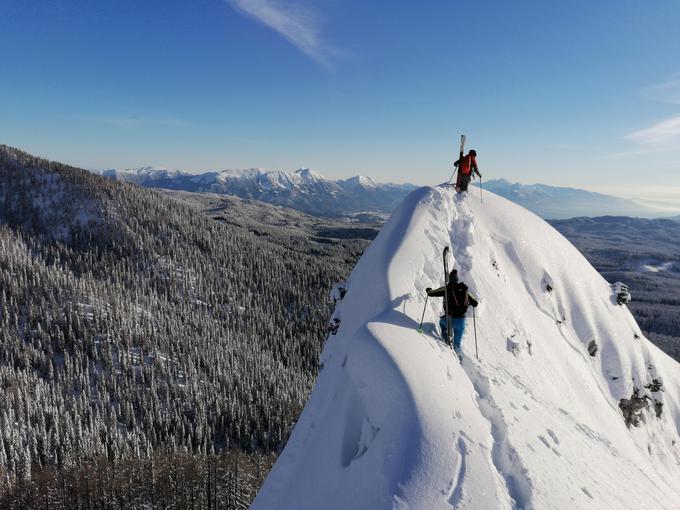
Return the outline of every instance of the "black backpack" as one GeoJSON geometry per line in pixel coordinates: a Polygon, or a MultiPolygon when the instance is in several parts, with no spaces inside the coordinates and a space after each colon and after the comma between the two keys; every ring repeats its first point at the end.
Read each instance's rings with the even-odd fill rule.
{"type": "Polygon", "coordinates": [[[463,283],[460,282],[456,283],[450,283],[447,290],[448,294],[448,308],[449,314],[453,317],[464,317],[469,306],[469,302],[468,287],[463,283]]]}

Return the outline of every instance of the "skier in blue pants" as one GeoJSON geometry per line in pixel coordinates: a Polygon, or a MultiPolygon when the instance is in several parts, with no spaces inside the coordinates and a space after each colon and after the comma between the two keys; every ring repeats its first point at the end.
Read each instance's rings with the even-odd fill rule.
{"type": "MultiPolygon", "coordinates": [[[[457,354],[461,352],[461,344],[465,329],[466,321],[464,317],[452,317],[451,322],[453,334],[453,347],[457,354]]],[[[449,343],[448,338],[446,315],[442,315],[440,318],[439,323],[442,334],[442,336],[446,343],[449,343]]]]}
{"type": "Polygon", "coordinates": [[[437,289],[426,288],[426,291],[429,297],[443,297],[448,296],[448,302],[444,304],[445,313],[440,318],[439,322],[442,333],[442,337],[446,343],[451,344],[448,336],[446,310],[450,319],[454,335],[453,342],[453,347],[459,358],[462,356],[461,345],[463,336],[465,329],[465,315],[469,306],[475,307],[479,304],[477,298],[469,292],[466,284],[458,281],[457,269],[453,269],[449,275],[449,279],[448,286],[443,286],[437,289]]]}

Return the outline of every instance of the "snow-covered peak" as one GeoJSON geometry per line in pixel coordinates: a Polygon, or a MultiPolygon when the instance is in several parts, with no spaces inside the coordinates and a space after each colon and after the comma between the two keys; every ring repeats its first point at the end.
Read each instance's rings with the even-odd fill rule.
{"type": "Polygon", "coordinates": [[[315,183],[319,181],[327,181],[322,175],[311,170],[307,168],[301,168],[292,173],[293,179],[298,179],[303,182],[310,183],[315,183]]]}
{"type": "Polygon", "coordinates": [[[130,173],[147,174],[151,174],[160,172],[167,173],[172,173],[177,172],[166,167],[160,166],[145,166],[137,168],[130,169],[126,169],[123,171],[130,173]]]}
{"type": "Polygon", "coordinates": [[[536,215],[492,193],[485,193],[483,205],[476,194],[459,198],[450,187],[418,188],[402,202],[354,268],[332,319],[340,328],[326,341],[316,386],[283,452],[253,504],[253,509],[403,509],[468,509],[680,508],[680,365],[646,340],[626,307],[618,304],[614,290],[567,240],[536,215]],[[442,247],[451,245],[450,263],[480,301],[473,322],[470,309],[463,344],[462,364],[440,340],[437,326],[442,299],[425,299],[425,289],[443,284],[442,247]],[[424,309],[423,333],[417,330],[424,309]]]}
{"type": "Polygon", "coordinates": [[[374,189],[379,185],[372,178],[359,175],[357,175],[350,178],[346,179],[340,182],[345,186],[356,188],[362,188],[368,190],[374,189]]]}
{"type": "Polygon", "coordinates": [[[250,168],[248,169],[229,169],[223,170],[218,174],[217,179],[223,182],[230,179],[253,179],[258,178],[269,172],[265,169],[259,168],[250,168]]]}
{"type": "Polygon", "coordinates": [[[162,180],[170,180],[188,176],[191,174],[160,166],[144,166],[144,167],[121,170],[113,169],[103,171],[102,175],[107,177],[134,182],[150,182],[162,180]]]}
{"type": "Polygon", "coordinates": [[[121,170],[124,173],[137,175],[155,179],[162,178],[171,178],[187,174],[181,171],[160,166],[146,166],[138,168],[121,170]]]}
{"type": "Polygon", "coordinates": [[[220,172],[217,178],[220,182],[236,181],[247,182],[254,182],[267,188],[283,188],[288,189],[293,187],[318,184],[328,182],[323,176],[307,168],[301,168],[293,172],[271,171],[260,168],[249,168],[251,169],[227,170],[220,172]]]}

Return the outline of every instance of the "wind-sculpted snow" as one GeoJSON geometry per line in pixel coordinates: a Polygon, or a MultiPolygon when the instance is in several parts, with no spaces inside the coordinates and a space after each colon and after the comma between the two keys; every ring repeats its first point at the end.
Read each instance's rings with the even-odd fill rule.
{"type": "Polygon", "coordinates": [[[617,304],[611,288],[569,242],[536,215],[493,194],[458,197],[450,187],[419,188],[404,200],[354,268],[333,317],[341,320],[337,334],[329,336],[322,357],[318,381],[286,447],[253,504],[254,509],[443,509],[680,508],[680,366],[646,340],[626,308],[617,304]],[[470,317],[463,342],[464,357],[461,364],[439,337],[437,326],[442,299],[428,299],[422,335],[417,328],[425,302],[425,288],[443,284],[441,249],[450,244],[454,267],[480,301],[475,318],[480,359],[475,358],[474,328],[470,317]]]}

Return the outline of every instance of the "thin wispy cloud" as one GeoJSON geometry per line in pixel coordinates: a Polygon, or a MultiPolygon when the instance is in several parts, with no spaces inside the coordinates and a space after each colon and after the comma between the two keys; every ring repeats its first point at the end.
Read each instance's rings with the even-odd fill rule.
{"type": "MultiPolygon", "coordinates": [[[[623,138],[634,143],[637,147],[632,150],[605,156],[604,159],[621,159],[629,157],[661,152],[674,152],[680,150],[680,114],[661,121],[649,127],[635,131],[627,135],[623,138]]],[[[676,73],[670,80],[649,86],[642,90],[642,95],[647,98],[666,103],[675,104],[680,104],[680,73],[676,73]]]]}
{"type": "Polygon", "coordinates": [[[644,96],[655,100],[675,104],[680,104],[680,73],[677,73],[672,79],[665,82],[646,87],[642,92],[644,96]]]}
{"type": "Polygon", "coordinates": [[[152,126],[181,127],[186,125],[185,121],[172,117],[158,117],[136,116],[118,117],[120,116],[80,116],[79,119],[84,121],[97,123],[127,130],[134,130],[152,126]]]}
{"type": "Polygon", "coordinates": [[[306,55],[315,61],[327,67],[332,67],[331,58],[335,52],[322,40],[321,31],[321,17],[317,11],[308,6],[286,0],[226,0],[230,5],[239,12],[248,16],[277,32],[306,55]]]}
{"type": "Polygon", "coordinates": [[[637,143],[643,148],[653,149],[657,148],[676,149],[680,149],[680,116],[675,116],[657,123],[649,127],[629,134],[625,138],[637,143]]]}

